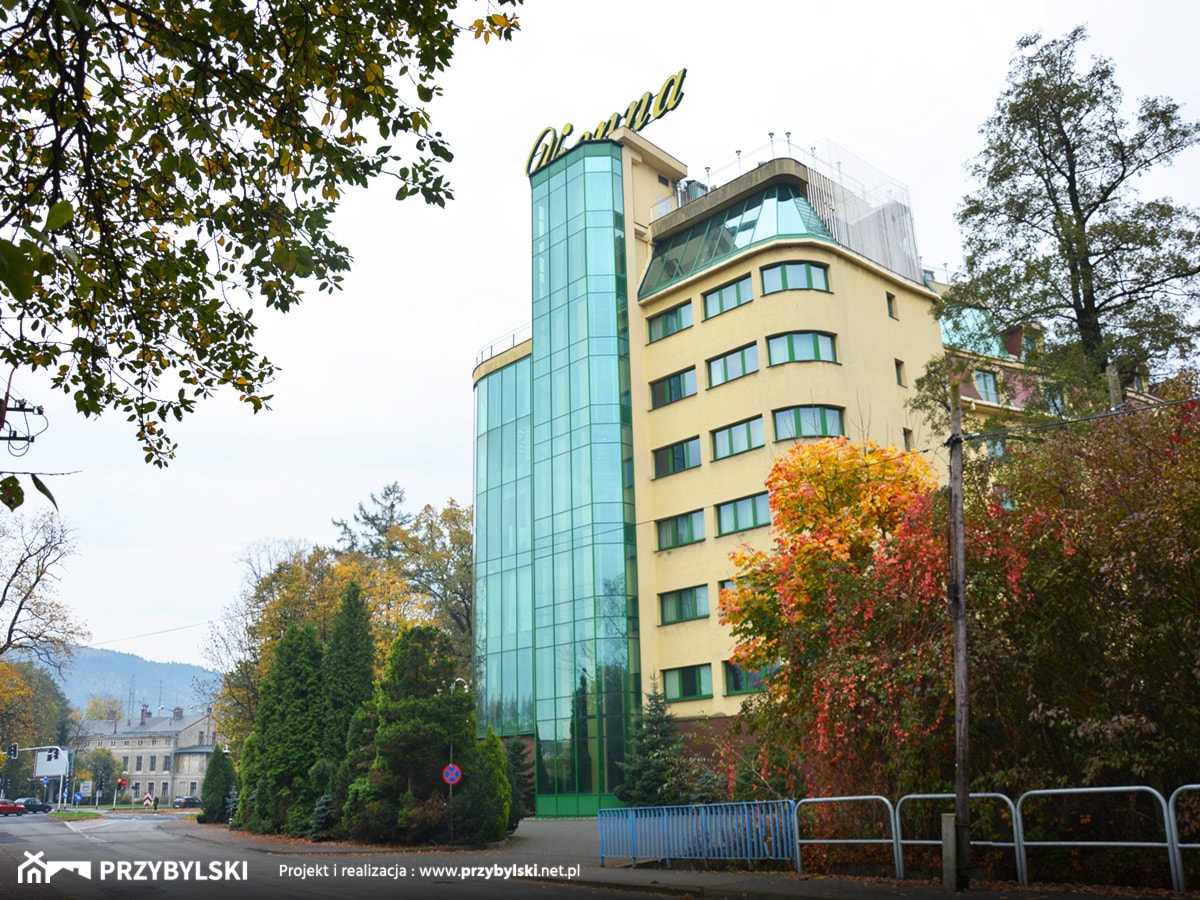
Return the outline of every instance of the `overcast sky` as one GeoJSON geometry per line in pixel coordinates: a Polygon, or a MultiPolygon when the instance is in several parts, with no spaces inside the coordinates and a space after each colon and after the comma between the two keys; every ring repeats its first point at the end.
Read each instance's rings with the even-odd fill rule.
{"type": "MultiPolygon", "coordinates": [[[[1200,118],[1200,81],[1195,76],[1200,6],[1189,2],[926,2],[806,3],[799,0],[667,3],[654,0],[608,0],[604,3],[527,0],[513,43],[462,41],[432,115],[457,155],[448,172],[458,197],[444,210],[393,200],[394,188],[385,181],[348,198],[336,222],[337,237],[352,249],[356,262],[340,295],[316,294],[288,315],[263,315],[258,345],[281,368],[271,412],[255,415],[231,399],[211,402],[174,432],[179,456],[165,472],[145,465],[129,424],[118,414],[87,422],[22,372],[13,387],[27,400],[46,405],[50,426],[10,469],[75,473],[48,480],[79,545],[61,580],[59,596],[91,629],[94,645],[161,660],[200,663],[205,624],[236,597],[244,580],[240,558],[252,543],[278,538],[333,544],[332,518],[349,518],[358,502],[394,480],[406,488],[410,509],[472,500],[472,371],[479,348],[530,320],[529,192],[525,161],[542,127],[570,122],[585,131],[683,67],[687,73],[681,105],[642,133],[703,177],[767,147],[768,132],[801,148],[827,138],[908,187],[925,267],[956,267],[960,242],[952,216],[968,186],[963,165],[981,149],[978,131],[1001,92],[1018,37],[1036,30],[1055,37],[1082,23],[1091,31],[1084,53],[1111,57],[1128,102],[1148,94],[1172,96],[1190,119],[1200,118]]],[[[1200,154],[1194,151],[1142,189],[1200,206],[1200,154]]],[[[462,2],[463,20],[479,15],[475,3],[462,2]]],[[[26,504],[27,513],[46,505],[39,496],[26,504]]]]}

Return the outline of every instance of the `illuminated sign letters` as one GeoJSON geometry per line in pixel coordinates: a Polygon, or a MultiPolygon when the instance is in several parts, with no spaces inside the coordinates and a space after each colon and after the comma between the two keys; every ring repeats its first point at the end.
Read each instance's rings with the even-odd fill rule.
{"type": "Polygon", "coordinates": [[[687,69],[682,69],[667,78],[657,93],[652,95],[648,92],[630,103],[624,112],[615,112],[607,119],[599,123],[592,131],[582,133],[570,148],[564,146],[566,139],[575,131],[571,123],[564,124],[560,132],[548,126],[539,135],[528,158],[527,173],[532,175],[574,147],[587,142],[607,139],[622,125],[635,132],[639,131],[648,123],[663,116],[677,106],[683,98],[683,85],[687,69]]]}

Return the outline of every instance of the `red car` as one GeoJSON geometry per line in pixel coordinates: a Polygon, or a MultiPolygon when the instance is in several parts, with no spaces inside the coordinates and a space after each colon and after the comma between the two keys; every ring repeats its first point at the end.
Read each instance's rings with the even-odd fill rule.
{"type": "Polygon", "coordinates": [[[4,816],[15,815],[19,816],[24,815],[26,811],[24,805],[5,799],[0,799],[0,816],[4,816]]]}

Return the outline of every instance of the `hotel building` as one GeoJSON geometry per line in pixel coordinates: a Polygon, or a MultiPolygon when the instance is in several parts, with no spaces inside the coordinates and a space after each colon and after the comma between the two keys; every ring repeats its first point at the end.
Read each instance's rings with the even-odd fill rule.
{"type": "Polygon", "coordinates": [[[631,719],[654,677],[680,720],[734,716],[759,679],[729,663],[733,640],[718,620],[718,591],[734,574],[729,555],[743,545],[770,548],[770,519],[764,480],[775,460],[796,443],[838,435],[914,449],[941,442],[905,409],[913,381],[943,348],[930,290],[918,258],[906,191],[839,151],[798,152],[789,145],[720,185],[689,179],[685,165],[641,136],[640,128],[678,105],[685,73],[679,72],[654,97],[648,94],[566,148],[564,138],[547,128],[529,161],[532,208],[532,327],[481,352],[475,371],[475,516],[477,687],[481,727],[533,739],[539,815],[587,815],[612,804],[629,744],[631,719]]]}

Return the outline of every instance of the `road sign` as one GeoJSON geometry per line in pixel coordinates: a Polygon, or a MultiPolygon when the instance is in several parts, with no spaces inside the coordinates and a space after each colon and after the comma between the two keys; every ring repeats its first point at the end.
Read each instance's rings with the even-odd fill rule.
{"type": "Polygon", "coordinates": [[[452,786],[458,783],[462,777],[462,772],[458,765],[450,763],[443,768],[442,776],[445,783],[452,786]]]}
{"type": "Polygon", "coordinates": [[[83,798],[83,794],[77,791],[73,794],[73,799],[75,803],[79,803],[83,798]]]}

